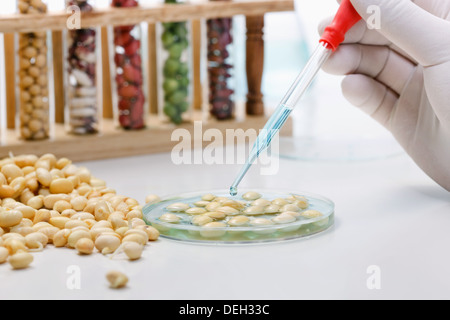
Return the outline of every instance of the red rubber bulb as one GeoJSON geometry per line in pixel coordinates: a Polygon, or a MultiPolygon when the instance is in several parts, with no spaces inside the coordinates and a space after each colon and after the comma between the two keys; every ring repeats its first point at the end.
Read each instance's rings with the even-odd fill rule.
{"type": "Polygon", "coordinates": [[[338,11],[333,21],[326,29],[319,42],[327,44],[334,52],[341,43],[345,40],[345,36],[348,31],[358,22],[362,19],[349,0],[342,0],[338,11]]]}

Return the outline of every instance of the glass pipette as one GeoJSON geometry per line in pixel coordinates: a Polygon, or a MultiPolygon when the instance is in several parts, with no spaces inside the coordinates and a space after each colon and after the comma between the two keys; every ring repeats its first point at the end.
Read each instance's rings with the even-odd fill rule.
{"type": "Polygon", "coordinates": [[[263,151],[267,149],[275,135],[277,134],[286,121],[301,98],[312,83],[318,72],[330,56],[345,39],[345,35],[350,28],[358,22],[361,18],[354,8],[349,0],[343,0],[337,13],[331,25],[327,27],[316,49],[303,70],[296,79],[258,136],[244,165],[230,188],[230,194],[234,197],[237,193],[237,189],[242,180],[252,165],[263,151]]]}

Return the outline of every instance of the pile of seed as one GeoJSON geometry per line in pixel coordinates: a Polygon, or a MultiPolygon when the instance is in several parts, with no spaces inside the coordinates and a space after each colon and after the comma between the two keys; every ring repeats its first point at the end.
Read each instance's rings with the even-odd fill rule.
{"type": "Polygon", "coordinates": [[[190,224],[204,228],[205,231],[201,233],[204,237],[215,237],[223,235],[225,231],[206,230],[207,229],[233,227],[260,227],[285,224],[291,223],[301,219],[312,219],[320,217],[324,215],[319,211],[310,209],[308,199],[302,196],[292,195],[286,198],[278,198],[271,201],[263,198],[262,195],[256,192],[247,192],[242,196],[242,200],[236,200],[232,198],[224,197],[218,197],[212,194],[203,195],[200,201],[193,203],[194,207],[187,203],[174,203],[166,207],[166,212],[159,217],[160,221],[168,223],[180,223],[183,218],[180,213],[186,214],[190,224]]]}
{"type": "MultiPolygon", "coordinates": [[[[124,253],[131,260],[139,259],[148,242],[158,240],[159,231],[143,222],[142,206],[135,199],[116,194],[115,190],[108,187],[104,181],[93,176],[87,168],[76,166],[67,158],[57,159],[53,154],[46,154],[40,157],[33,155],[13,156],[0,160],[0,264],[8,261],[14,269],[27,268],[33,261],[32,252],[41,251],[49,244],[58,247],[66,247],[74,249],[81,255],[87,255],[97,252],[106,255],[124,253]]],[[[149,201],[158,201],[158,197],[152,196],[149,201]]]]}

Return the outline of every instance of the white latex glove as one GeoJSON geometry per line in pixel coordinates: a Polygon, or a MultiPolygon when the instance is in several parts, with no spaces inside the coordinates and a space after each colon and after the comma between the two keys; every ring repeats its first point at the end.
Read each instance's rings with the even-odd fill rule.
{"type": "MultiPolygon", "coordinates": [[[[367,13],[369,5],[377,5],[381,10],[381,30],[370,30],[366,22],[362,20],[350,30],[344,43],[330,58],[324,67],[325,72],[338,75],[347,75],[343,81],[342,88],[344,96],[353,104],[369,114],[387,128],[415,161],[429,176],[450,192],[450,0],[351,0],[355,8],[366,21],[373,13],[367,13]]],[[[331,18],[321,23],[320,34],[331,21],[331,18]]]]}

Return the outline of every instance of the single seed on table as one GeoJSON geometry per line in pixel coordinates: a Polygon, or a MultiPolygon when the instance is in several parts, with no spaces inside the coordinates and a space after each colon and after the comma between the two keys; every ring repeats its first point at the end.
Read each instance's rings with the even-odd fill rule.
{"type": "Polygon", "coordinates": [[[261,206],[265,207],[271,205],[271,202],[268,200],[260,198],[256,200],[251,203],[252,206],[261,206]]]}
{"type": "Polygon", "coordinates": [[[230,219],[227,223],[231,226],[242,226],[247,224],[250,220],[248,217],[241,215],[240,216],[236,216],[230,219]]]}
{"type": "Polygon", "coordinates": [[[187,214],[196,215],[203,214],[207,212],[207,210],[203,208],[197,207],[193,207],[195,208],[190,208],[185,211],[187,214]]]}
{"type": "Polygon", "coordinates": [[[245,193],[242,197],[244,199],[248,201],[253,201],[258,199],[262,197],[262,195],[256,192],[249,192],[245,193]]]}
{"type": "Polygon", "coordinates": [[[13,268],[14,269],[24,269],[29,267],[29,266],[33,261],[33,257],[30,253],[23,251],[19,251],[9,257],[8,261],[13,268]]]}
{"type": "Polygon", "coordinates": [[[302,217],[309,219],[317,218],[322,216],[324,215],[320,212],[316,210],[305,210],[307,211],[303,211],[301,214],[302,217]]]}
{"type": "Polygon", "coordinates": [[[124,274],[118,271],[111,271],[107,273],[106,277],[109,283],[111,288],[116,289],[122,288],[126,286],[128,282],[128,277],[124,274]]]}
{"type": "Polygon", "coordinates": [[[166,209],[171,212],[184,212],[190,208],[191,207],[187,204],[183,203],[175,203],[170,205],[166,208],[166,209]]]}
{"type": "Polygon", "coordinates": [[[144,246],[138,243],[134,242],[126,242],[124,243],[123,244],[123,250],[124,252],[130,260],[137,260],[141,258],[144,247],[144,246]]]}
{"type": "Polygon", "coordinates": [[[216,197],[215,195],[211,194],[205,194],[207,195],[203,195],[201,199],[204,201],[209,201],[209,202],[214,200],[216,197]]]}
{"type": "Polygon", "coordinates": [[[300,209],[297,205],[293,204],[288,204],[281,207],[280,212],[285,212],[289,211],[292,212],[296,212],[300,211],[300,209]]]}
{"type": "Polygon", "coordinates": [[[274,204],[270,205],[265,208],[265,212],[266,214],[270,214],[279,213],[280,211],[280,206],[276,205],[272,205],[274,204]]]}
{"type": "Polygon", "coordinates": [[[244,214],[249,215],[260,215],[265,213],[265,208],[261,206],[250,206],[244,210],[244,214]]]}
{"type": "Polygon", "coordinates": [[[145,199],[145,203],[148,204],[153,204],[157,203],[161,201],[161,198],[157,195],[149,194],[151,195],[148,195],[145,199]]]}
{"type": "Polygon", "coordinates": [[[79,253],[84,255],[88,255],[92,254],[95,246],[94,247],[94,243],[91,239],[87,238],[80,238],[76,243],[75,248],[78,252],[79,253]]]}
{"type": "Polygon", "coordinates": [[[289,214],[281,213],[281,214],[273,218],[272,217],[272,221],[278,224],[283,224],[290,223],[296,221],[296,218],[293,216],[289,214]]]}
{"type": "Polygon", "coordinates": [[[181,219],[182,218],[174,214],[168,213],[166,213],[162,215],[159,218],[160,221],[171,223],[178,223],[181,219]]]}
{"type": "Polygon", "coordinates": [[[226,224],[221,222],[211,222],[202,226],[202,230],[203,228],[205,229],[200,231],[201,236],[208,238],[211,238],[220,237],[226,234],[226,230],[213,230],[219,228],[221,229],[226,227],[226,224]]]}
{"type": "Polygon", "coordinates": [[[200,215],[198,216],[194,216],[191,221],[192,224],[194,225],[201,226],[211,222],[213,222],[213,218],[209,217],[211,216],[204,215],[200,215]]]}

